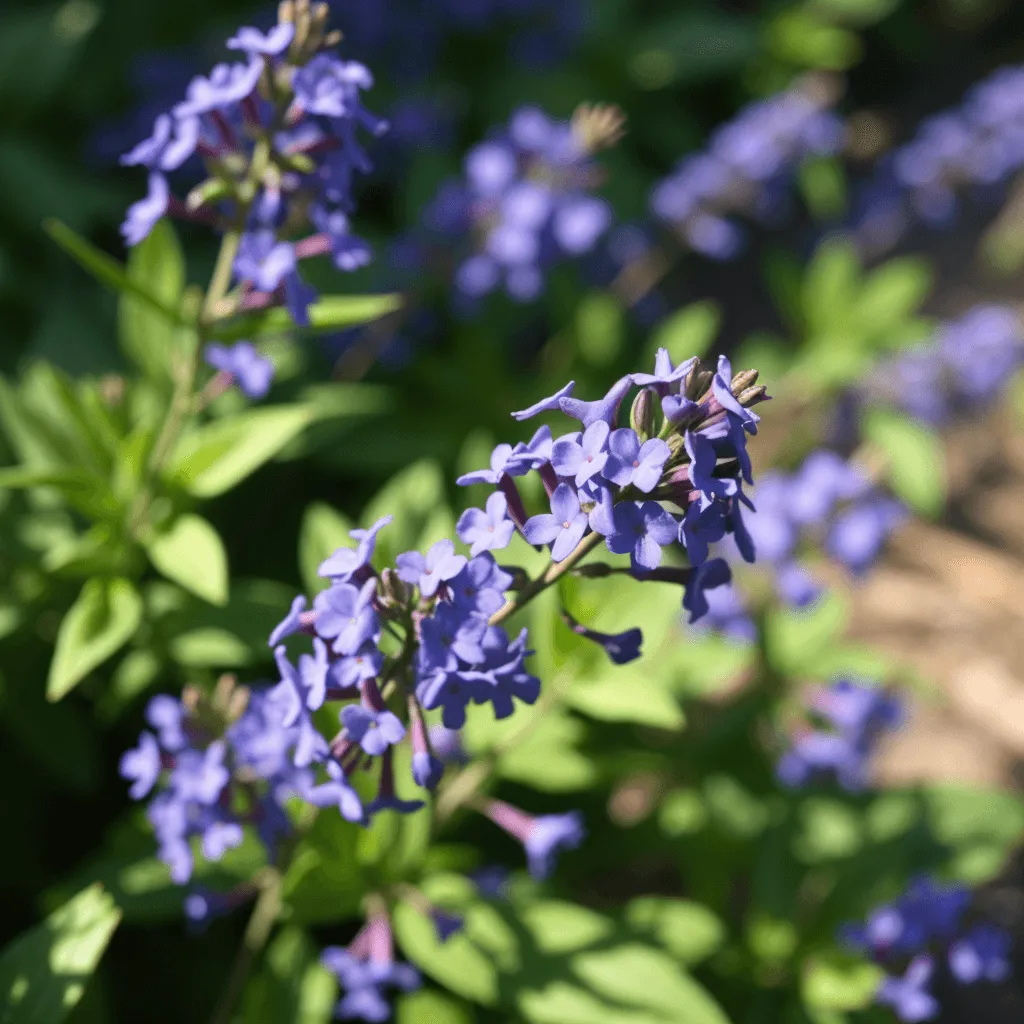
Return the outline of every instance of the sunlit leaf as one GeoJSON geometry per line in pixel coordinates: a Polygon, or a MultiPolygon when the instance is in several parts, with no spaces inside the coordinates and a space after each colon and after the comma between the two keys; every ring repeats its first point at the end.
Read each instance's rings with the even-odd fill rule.
{"type": "Polygon", "coordinates": [[[111,897],[97,884],[80,893],[51,915],[40,925],[16,939],[0,953],[0,1020],[6,1024],[59,1024],[80,1000],[120,920],[121,914],[111,897]]]}
{"type": "Polygon", "coordinates": [[[61,623],[47,685],[47,699],[55,701],[61,699],[87,675],[128,642],[136,632],[141,622],[143,608],[141,598],[131,582],[125,578],[97,579],[88,581],[61,623]]]}

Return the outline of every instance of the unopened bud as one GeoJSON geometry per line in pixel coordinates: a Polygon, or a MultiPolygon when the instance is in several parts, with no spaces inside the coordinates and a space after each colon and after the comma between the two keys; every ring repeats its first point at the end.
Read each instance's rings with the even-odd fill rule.
{"type": "Polygon", "coordinates": [[[222,178],[210,178],[196,186],[187,194],[185,201],[186,207],[190,212],[194,212],[203,206],[229,196],[232,190],[231,182],[222,178]]]}
{"type": "Polygon", "coordinates": [[[405,607],[409,602],[411,594],[408,586],[401,580],[392,568],[384,568],[381,573],[380,594],[382,603],[387,607],[405,607]]]}
{"type": "Polygon", "coordinates": [[[711,384],[714,374],[710,371],[697,369],[696,365],[687,380],[685,396],[692,400],[696,400],[707,392],[711,384]]]}
{"type": "Polygon", "coordinates": [[[769,399],[765,385],[758,385],[756,386],[747,388],[736,395],[737,400],[741,406],[749,407],[769,399]]]}
{"type": "Polygon", "coordinates": [[[226,707],[226,716],[228,721],[233,723],[239,719],[244,713],[248,705],[251,696],[251,692],[249,688],[244,686],[237,686],[231,696],[226,707]]]}
{"type": "Polygon", "coordinates": [[[632,428],[637,434],[642,442],[646,440],[657,433],[655,422],[657,403],[657,396],[653,389],[644,388],[635,397],[630,414],[630,423],[632,428]]]}
{"type": "Polygon", "coordinates": [[[293,23],[295,16],[295,5],[294,0],[282,0],[278,7],[278,21],[280,24],[293,23]]]}
{"type": "Polygon", "coordinates": [[[596,562],[577,566],[573,571],[574,575],[585,578],[605,578],[613,573],[613,567],[604,562],[596,562]]]}
{"type": "Polygon", "coordinates": [[[755,369],[741,371],[734,376],[731,382],[731,390],[735,395],[755,384],[760,373],[755,369]]]}
{"type": "Polygon", "coordinates": [[[188,712],[195,713],[199,705],[202,698],[201,692],[194,684],[188,684],[183,688],[182,695],[182,704],[188,712]]]}

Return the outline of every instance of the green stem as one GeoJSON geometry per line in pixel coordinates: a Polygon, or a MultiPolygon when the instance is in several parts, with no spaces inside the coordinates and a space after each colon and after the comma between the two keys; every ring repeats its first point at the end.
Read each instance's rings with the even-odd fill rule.
{"type": "Polygon", "coordinates": [[[241,995],[255,960],[265,946],[281,911],[281,898],[282,876],[278,870],[271,868],[267,872],[261,885],[260,895],[257,899],[238,950],[226,985],[211,1019],[211,1024],[231,1024],[234,1015],[236,1003],[241,995]]]}
{"type": "MultiPolygon", "coordinates": [[[[216,319],[217,308],[229,289],[234,263],[239,249],[242,236],[242,230],[237,228],[226,233],[223,237],[212,277],[204,300],[200,322],[207,324],[216,319]]],[[[247,208],[240,211],[239,220],[243,223],[247,212],[247,208]]]]}
{"type": "Polygon", "coordinates": [[[541,592],[554,583],[573,568],[603,540],[603,536],[595,531],[584,537],[570,554],[560,562],[552,562],[544,573],[520,591],[500,609],[491,616],[489,621],[490,625],[498,625],[518,611],[541,592]]]}

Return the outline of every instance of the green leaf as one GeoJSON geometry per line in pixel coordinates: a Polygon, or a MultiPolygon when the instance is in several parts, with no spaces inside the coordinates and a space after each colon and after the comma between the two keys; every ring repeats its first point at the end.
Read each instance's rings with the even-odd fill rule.
{"type": "Polygon", "coordinates": [[[95,970],[122,916],[110,896],[97,884],[80,893],[51,915],[40,925],[16,939],[0,953],[0,1023],[5,1024],[59,1024],[80,1000],[90,977],[95,970]]]}
{"type": "Polygon", "coordinates": [[[988,880],[1002,870],[1007,858],[1024,835],[1024,801],[1016,794],[957,784],[939,784],[926,787],[924,791],[928,823],[936,839],[954,851],[952,870],[960,879],[976,885],[988,880]]]}
{"type": "Polygon", "coordinates": [[[471,1024],[474,1018],[469,1008],[450,997],[434,990],[421,990],[402,997],[397,1004],[397,1024],[471,1024]]]}
{"type": "Polygon", "coordinates": [[[129,580],[117,577],[108,579],[95,578],[88,581],[60,625],[53,659],[51,663],[47,687],[47,698],[52,701],[60,700],[87,675],[128,642],[136,632],[142,620],[143,605],[139,594],[129,580]]]}
{"type": "Polygon", "coordinates": [[[710,301],[702,301],[685,307],[673,313],[657,326],[651,339],[643,366],[653,365],[655,354],[659,348],[666,348],[676,365],[692,356],[703,356],[717,335],[721,321],[721,313],[717,304],[710,301]]]}
{"type": "Polygon", "coordinates": [[[349,535],[354,526],[346,517],[325,503],[316,502],[307,507],[301,525],[299,539],[299,563],[306,594],[314,595],[330,585],[329,580],[319,576],[317,570],[322,563],[340,547],[353,547],[354,542],[349,535]]]}
{"type": "Polygon", "coordinates": [[[851,310],[860,290],[860,264],[853,244],[843,239],[830,239],[820,245],[806,271],[802,289],[803,310],[811,336],[834,333],[845,335],[851,328],[851,310]]]}
{"type": "Polygon", "coordinates": [[[665,1020],[685,1024],[729,1024],[726,1016],[709,994],[677,965],[674,959],[660,950],[637,943],[628,943],[608,950],[588,951],[577,954],[571,961],[573,972],[594,992],[615,1003],[632,1005],[660,1013],[665,1020]]]}
{"type": "Polygon", "coordinates": [[[845,173],[842,165],[837,159],[829,157],[807,159],[799,169],[799,184],[804,200],[813,216],[820,221],[835,220],[845,212],[847,191],[845,173]]]}
{"type": "Polygon", "coordinates": [[[871,272],[864,282],[856,302],[854,317],[860,328],[871,337],[876,337],[883,346],[887,345],[887,334],[916,312],[930,291],[933,276],[926,259],[905,257],[889,261],[871,272]]]}
{"type": "MultiPolygon", "coordinates": [[[[491,957],[471,939],[477,914],[467,915],[465,928],[443,944],[439,942],[433,924],[418,911],[403,903],[395,907],[393,919],[396,936],[405,955],[428,975],[456,994],[484,1005],[493,1005],[498,999],[498,973],[491,957]]],[[[473,907],[474,912],[491,908],[473,907]]]]}
{"type": "Polygon", "coordinates": [[[833,954],[816,959],[807,966],[801,982],[802,997],[809,1006],[824,1010],[853,1011],[863,1009],[872,1003],[879,984],[885,973],[881,967],[853,957],[833,954]]]}
{"type": "Polygon", "coordinates": [[[630,901],[627,907],[627,920],[636,927],[651,931],[663,947],[687,966],[698,963],[715,953],[726,940],[726,930],[719,918],[707,907],[693,901],[663,897],[645,897],[630,901]]]}
{"type": "MultiPolygon", "coordinates": [[[[597,779],[597,768],[592,760],[579,752],[578,745],[586,736],[586,727],[577,719],[553,709],[538,709],[521,707],[518,714],[524,713],[523,726],[535,714],[538,720],[524,740],[499,753],[496,768],[501,777],[547,792],[577,791],[591,786],[597,779]]],[[[498,743],[509,733],[503,722],[494,722],[491,718],[493,735],[498,743]]],[[[476,714],[472,718],[468,736],[473,737],[473,726],[485,719],[485,715],[476,714]]]]}
{"type": "Polygon", "coordinates": [[[241,1020],[245,1024],[263,1024],[271,1021],[275,1024],[327,1024],[331,1020],[337,992],[337,983],[331,974],[318,963],[313,944],[303,931],[294,927],[286,927],[277,935],[267,951],[261,971],[246,988],[241,1020]]]}
{"type": "Polygon", "coordinates": [[[840,801],[821,797],[809,797],[801,803],[799,811],[802,832],[794,838],[793,851],[798,860],[810,864],[839,860],[852,856],[860,849],[863,843],[864,824],[860,815],[856,809],[840,801]]]}
{"type": "Polygon", "coordinates": [[[623,310],[618,300],[609,292],[593,292],[582,298],[576,313],[576,334],[579,351],[586,360],[596,366],[602,367],[611,363],[621,350],[625,326],[623,310]]]}
{"type": "Polygon", "coordinates": [[[684,714],[672,692],[667,676],[653,671],[649,666],[646,671],[618,666],[612,666],[594,674],[589,673],[578,679],[568,691],[566,699],[570,706],[590,717],[605,721],[630,722],[672,730],[679,729],[685,724],[684,714]]]}
{"type": "Polygon", "coordinates": [[[305,429],[311,419],[310,410],[301,406],[280,406],[257,409],[207,424],[183,438],[169,463],[168,473],[177,483],[194,496],[206,498],[224,493],[276,456],[305,429]]]}
{"type": "Polygon", "coordinates": [[[932,517],[937,516],[945,506],[946,494],[945,454],[941,439],[932,431],[904,415],[884,409],[871,409],[863,419],[864,436],[885,453],[888,463],[887,479],[893,491],[917,512],[932,517]]]}
{"type": "Polygon", "coordinates": [[[806,610],[774,609],[767,617],[765,632],[766,653],[773,668],[783,675],[818,677],[818,662],[833,651],[837,640],[849,617],[849,603],[835,592],[831,592],[806,610]]]}
{"type": "Polygon", "coordinates": [[[796,9],[786,11],[775,18],[770,24],[766,35],[769,49],[780,58],[807,67],[841,71],[853,66],[860,58],[862,51],[861,41],[855,33],[823,22],[804,10],[796,9]]]}
{"type": "Polygon", "coordinates": [[[212,326],[209,332],[212,337],[224,340],[255,339],[286,333],[309,335],[341,330],[370,322],[401,308],[403,301],[401,296],[393,294],[352,296],[325,296],[309,307],[310,323],[309,328],[297,328],[287,310],[278,308],[264,313],[240,316],[212,326]]]}
{"type": "Polygon", "coordinates": [[[344,919],[355,914],[366,891],[366,881],[355,855],[358,838],[357,830],[334,809],[318,815],[308,835],[301,843],[284,878],[283,899],[290,909],[294,922],[301,924],[316,924],[344,919]]]}
{"type": "Polygon", "coordinates": [[[123,293],[119,309],[120,340],[123,351],[142,371],[155,378],[168,378],[172,368],[171,357],[178,330],[175,320],[167,317],[163,309],[179,310],[186,282],[184,257],[174,229],[164,218],[157,223],[144,241],[132,249],[127,266],[127,278],[159,303],[159,309],[131,292],[123,293]]]}
{"type": "Polygon", "coordinates": [[[166,304],[157,296],[151,293],[129,275],[125,267],[112,257],[95,247],[59,220],[47,219],[42,226],[54,241],[94,278],[119,293],[130,293],[169,321],[184,326],[189,326],[178,310],[166,304]]]}
{"type": "Polygon", "coordinates": [[[660,88],[671,83],[691,83],[718,77],[743,66],[754,54],[758,45],[758,29],[752,20],[711,8],[681,12],[651,26],[637,37],[629,67],[633,76],[643,88],[660,88]]]}
{"type": "Polygon", "coordinates": [[[223,605],[227,601],[229,576],[226,550],[218,533],[208,521],[195,514],[185,514],[174,520],[166,530],[153,536],[146,543],[147,552],[154,567],[167,578],[212,604],[223,605]]]}
{"type": "Polygon", "coordinates": [[[614,930],[614,924],[606,917],[592,910],[567,901],[542,900],[525,907],[521,915],[523,922],[531,933],[538,951],[543,955],[555,956],[578,951],[608,937],[614,930]]]}

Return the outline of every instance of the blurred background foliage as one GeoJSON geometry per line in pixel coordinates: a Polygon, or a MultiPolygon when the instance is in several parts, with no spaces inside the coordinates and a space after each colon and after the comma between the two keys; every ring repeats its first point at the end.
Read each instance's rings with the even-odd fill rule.
{"type": "MultiPolygon", "coordinates": [[[[589,392],[649,361],[661,343],[679,354],[727,352],[742,366],[757,365],[776,398],[754,461],[792,467],[821,434],[820,411],[888,353],[931,335],[936,318],[960,312],[976,296],[1016,295],[1024,250],[1012,207],[965,209],[956,233],[911,229],[885,261],[868,259],[828,230],[844,223],[852,192],[883,148],[906,140],[922,117],[957,103],[969,84],[1024,55],[1024,9],[1006,0],[851,0],[535,3],[484,25],[432,23],[428,3],[384,4],[383,34],[352,32],[349,54],[375,70],[372,108],[385,114],[406,100],[427,103],[444,129],[405,146],[382,142],[360,193],[356,226],[383,253],[475,143],[524,102],[565,118],[584,100],[617,103],[629,117],[626,141],[606,156],[604,193],[622,221],[643,215],[651,186],[749,101],[782,89],[806,71],[829,71],[852,130],[849,159],[805,167],[800,208],[780,230],[755,229],[743,255],[727,265],[684,255],[643,309],[570,267],[555,274],[543,302],[523,307],[492,297],[477,318],[459,317],[433,296],[428,328],[364,366],[345,361],[345,339],[305,337],[268,343],[279,373],[272,407],[247,409],[237,393],[218,399],[213,422],[166,471],[163,519],[180,533],[119,534],[134,495],[132,433],[166,397],[153,316],[135,300],[100,289],[42,230],[50,216],[120,258],[119,220],[140,191],[139,174],[116,166],[116,155],[145,135],[162,98],[212,62],[228,32],[264,13],[236,0],[138,4],[124,0],[6,1],[0,19],[0,459],[0,523],[0,762],[7,841],[0,845],[5,941],[93,881],[102,881],[124,917],[102,966],[69,1020],[205,1020],[218,996],[244,923],[227,916],[196,937],[181,923],[180,898],[156,861],[141,812],[130,808],[115,765],[136,736],[146,695],[235,671],[250,682],[272,671],[266,637],[298,589],[317,589],[316,565],[357,525],[394,512],[387,556],[450,534],[458,511],[483,499],[451,483],[511,435],[508,414],[574,378],[589,392]],[[73,603],[82,619],[106,623],[90,643],[57,643],[73,603]],[[64,469],[73,460],[87,467],[81,481],[64,469]],[[540,51],[529,32],[547,26],[540,51]]],[[[681,629],[677,597],[642,608],[646,656],[637,671],[618,670],[559,625],[556,604],[539,600],[530,626],[539,676],[558,697],[522,714],[527,733],[515,747],[495,724],[472,722],[468,747],[489,758],[512,799],[528,787],[537,810],[580,805],[592,834],[542,896],[518,880],[506,903],[486,903],[464,885],[463,871],[513,854],[472,821],[430,855],[429,884],[469,914],[468,936],[441,958],[418,918],[395,920],[400,944],[451,996],[431,988],[401,1002],[399,1024],[493,1021],[714,1024],[722,1013],[677,965],[689,967],[733,1021],[835,1024],[867,1003],[877,976],[833,948],[835,926],[893,892],[909,871],[936,868],[973,884],[996,879],[1024,828],[1024,805],[1014,794],[947,784],[874,792],[852,800],[780,791],[753,723],[765,721],[764,690],[732,686],[741,678],[812,680],[849,670],[928,687],[897,659],[844,636],[852,602],[842,587],[811,613],[766,611],[760,646],[681,629]]],[[[290,923],[273,938],[237,1019],[320,1022],[332,998],[313,946],[345,938],[363,870],[388,873],[382,857],[421,861],[424,837],[359,838],[337,821],[311,840],[307,877],[295,879],[290,923]]],[[[949,487],[942,439],[906,418],[876,410],[862,422],[881,480],[923,517],[942,517],[949,487]]],[[[202,230],[159,231],[129,260],[129,273],[178,302],[187,282],[207,279],[215,251],[202,230]]],[[[563,584],[561,599],[600,629],[637,615],[635,591],[616,579],[563,584]]],[[[96,889],[85,889],[50,928],[106,937],[114,909],[96,889]]],[[[379,262],[344,278],[325,270],[316,281],[326,292],[373,293],[391,289],[379,262]]],[[[242,878],[254,865],[244,847],[215,869],[242,878]]],[[[1008,1020],[1019,1000],[949,1020],[1008,1020]]],[[[345,28],[347,0],[334,0],[335,22],[345,28]]],[[[73,970],[91,971],[87,948],[73,970]]]]}

